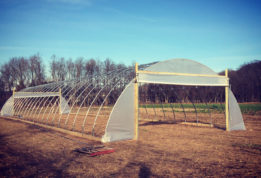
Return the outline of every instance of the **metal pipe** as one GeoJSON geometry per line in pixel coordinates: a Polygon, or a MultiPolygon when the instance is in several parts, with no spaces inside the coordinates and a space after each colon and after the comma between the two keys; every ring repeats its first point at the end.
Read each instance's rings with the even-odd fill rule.
{"type": "MultiPolygon", "coordinates": [[[[90,105],[88,109],[85,118],[84,116],[84,120],[82,126],[82,134],[84,132],[84,128],[88,114],[94,102],[104,88],[107,87],[110,81],[114,81],[112,80],[117,77],[114,77],[113,78],[109,80],[107,84],[105,84],[105,86],[101,89],[100,90],[95,97],[90,105]]],[[[119,75],[123,72],[125,72],[131,69],[128,69],[124,70],[117,74],[119,75]]]]}

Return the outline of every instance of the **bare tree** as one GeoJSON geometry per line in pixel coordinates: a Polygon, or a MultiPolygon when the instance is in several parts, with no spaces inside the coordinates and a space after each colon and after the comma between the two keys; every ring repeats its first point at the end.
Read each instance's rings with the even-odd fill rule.
{"type": "Polygon", "coordinates": [[[12,77],[11,66],[8,64],[10,63],[6,64],[5,64],[2,66],[0,72],[1,70],[1,79],[4,84],[3,88],[4,86],[4,89],[2,90],[7,91],[11,91],[12,89],[12,87],[14,87],[15,80],[13,76],[12,77]]]}
{"type": "Polygon", "coordinates": [[[108,73],[114,70],[115,70],[116,67],[115,64],[111,59],[107,58],[104,62],[104,69],[105,73],[108,73]]]}
{"type": "Polygon", "coordinates": [[[62,56],[59,61],[57,63],[57,68],[58,80],[62,81],[65,80],[66,74],[66,69],[65,60],[62,56]]]}
{"type": "Polygon", "coordinates": [[[30,86],[33,86],[43,84],[45,81],[45,76],[44,71],[45,69],[40,56],[38,55],[40,54],[38,54],[31,56],[29,59],[29,65],[31,82],[30,86]]]}
{"type": "Polygon", "coordinates": [[[5,102],[11,95],[10,89],[12,88],[8,89],[10,90],[5,90],[7,89],[5,88],[9,86],[5,84],[7,83],[4,82],[2,73],[3,65],[0,70],[0,97],[1,95],[0,100],[0,108],[2,108],[2,107],[5,102]]]}
{"type": "Polygon", "coordinates": [[[261,61],[256,60],[249,63],[242,65],[237,71],[233,72],[229,71],[229,75],[232,86],[232,90],[235,94],[239,101],[244,102],[257,101],[261,101],[261,61]]]}
{"type": "Polygon", "coordinates": [[[83,73],[84,65],[83,58],[81,57],[77,59],[75,63],[76,75],[75,77],[78,79],[81,79],[83,77],[83,73]]]}
{"type": "Polygon", "coordinates": [[[58,80],[57,71],[56,57],[57,56],[53,55],[51,57],[50,67],[50,71],[51,75],[53,81],[57,81],[58,80]]]}
{"type": "Polygon", "coordinates": [[[23,57],[19,57],[21,58],[11,58],[9,64],[11,67],[11,74],[15,80],[16,83],[15,84],[17,89],[19,90],[25,88],[29,83],[29,72],[28,68],[29,68],[28,60],[27,60],[23,57]]]}
{"type": "Polygon", "coordinates": [[[67,75],[69,80],[73,79],[75,76],[75,66],[73,62],[72,63],[72,58],[68,58],[70,59],[66,61],[66,65],[67,75]]]}
{"type": "Polygon", "coordinates": [[[99,74],[100,70],[100,65],[99,67],[94,59],[91,59],[87,61],[85,65],[85,75],[93,77],[92,76],[99,74]]]}

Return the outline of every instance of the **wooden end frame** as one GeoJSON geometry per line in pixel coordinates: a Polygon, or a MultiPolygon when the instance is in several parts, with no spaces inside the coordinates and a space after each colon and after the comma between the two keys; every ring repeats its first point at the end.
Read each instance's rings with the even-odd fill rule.
{"type": "MultiPolygon", "coordinates": [[[[136,63],[135,68],[136,76],[136,80],[134,81],[137,81],[137,75],[140,73],[149,74],[166,75],[170,75],[185,76],[189,76],[196,77],[194,76],[205,77],[212,77],[217,78],[215,77],[222,78],[226,78],[227,80],[227,82],[225,86],[225,108],[226,126],[226,131],[230,131],[229,112],[229,92],[228,94],[229,86],[228,69],[225,70],[225,76],[221,75],[217,75],[199,74],[181,73],[162,72],[142,71],[138,71],[138,66],[136,63]]],[[[135,95],[135,98],[139,97],[135,95]]],[[[135,110],[135,112],[138,112],[138,111],[135,110]]],[[[136,116],[137,113],[135,113],[136,116]]],[[[135,87],[136,89],[136,84],[135,87]]],[[[136,128],[137,130],[137,125],[136,128]]],[[[137,117],[138,119],[138,116],[137,117]]],[[[136,132],[137,134],[137,131],[136,132]]]]}
{"type": "Polygon", "coordinates": [[[227,85],[225,87],[225,108],[226,124],[226,131],[230,131],[230,127],[229,116],[229,95],[228,97],[229,93],[228,95],[229,85],[228,70],[227,68],[225,71],[225,75],[227,79],[227,85]]]}
{"type": "Polygon", "coordinates": [[[15,86],[12,90],[13,102],[12,111],[12,115],[16,114],[15,113],[15,102],[14,101],[16,89],[15,86]]]}
{"type": "Polygon", "coordinates": [[[15,90],[17,89],[13,88],[12,90],[13,94],[12,92],[13,96],[14,97],[16,91],[15,90]]]}
{"type": "MultiPolygon", "coordinates": [[[[24,91],[16,92],[16,88],[14,87],[12,90],[13,101],[15,98],[25,98],[29,97],[30,99],[30,96],[21,96],[17,97],[16,94],[16,93],[21,94],[49,94],[53,96],[59,96],[61,98],[60,92],[26,92],[24,91]]],[[[30,107],[33,103],[32,100],[29,100],[29,105],[30,107]]],[[[15,104],[14,102],[13,109],[13,114],[15,109],[15,104]]],[[[18,113],[20,113],[20,109],[19,108],[18,113]]],[[[23,106],[25,105],[21,105],[18,107],[23,106]]],[[[41,97],[40,95],[39,97],[41,97]]]]}
{"type": "MultiPolygon", "coordinates": [[[[59,92],[17,92],[20,94],[44,94],[42,93],[47,94],[59,95],[59,92]]],[[[13,94],[15,94],[14,92],[13,94]]]]}
{"type": "Polygon", "coordinates": [[[221,75],[217,75],[203,74],[199,74],[185,73],[181,73],[165,72],[161,72],[145,71],[138,71],[137,69],[137,73],[150,74],[165,75],[171,75],[180,76],[184,76],[199,77],[206,77],[221,78],[226,78],[226,76],[221,75]]]}
{"type": "Polygon", "coordinates": [[[138,71],[138,63],[136,63],[135,66],[135,75],[136,73],[134,84],[134,111],[135,109],[134,117],[135,121],[134,122],[135,126],[134,124],[135,131],[134,140],[137,140],[138,138],[138,124],[139,126],[138,119],[139,119],[138,116],[139,118],[138,109],[139,94],[138,83],[138,77],[137,79],[138,71]]]}
{"type": "Polygon", "coordinates": [[[61,104],[62,100],[62,92],[60,87],[59,89],[59,113],[62,114],[62,108],[61,104]]]}

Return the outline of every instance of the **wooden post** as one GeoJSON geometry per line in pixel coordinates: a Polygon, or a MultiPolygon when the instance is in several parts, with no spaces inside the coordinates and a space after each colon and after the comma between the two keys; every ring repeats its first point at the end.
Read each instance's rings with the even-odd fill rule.
{"type": "Polygon", "coordinates": [[[227,78],[227,86],[225,88],[225,108],[226,122],[226,131],[229,131],[230,130],[229,125],[230,127],[229,122],[229,108],[228,104],[229,106],[228,97],[229,83],[228,73],[228,69],[225,70],[225,75],[227,78]]]}
{"type": "Polygon", "coordinates": [[[138,138],[138,116],[139,118],[138,113],[138,101],[139,97],[138,94],[139,96],[138,85],[137,77],[138,73],[138,63],[136,63],[135,66],[135,71],[136,77],[134,83],[135,81],[134,86],[134,113],[135,111],[134,115],[135,123],[134,121],[135,125],[135,133],[134,140],[137,140],[138,138]]]}
{"type": "Polygon", "coordinates": [[[61,88],[59,88],[59,113],[62,114],[62,108],[61,104],[62,98],[61,88]]]}
{"type": "Polygon", "coordinates": [[[16,88],[14,86],[12,90],[13,101],[12,112],[13,117],[15,113],[15,102],[14,104],[15,100],[15,97],[14,97],[16,90],[15,92],[16,88]]]}
{"type": "Polygon", "coordinates": [[[12,92],[14,98],[16,88],[14,87],[12,90],[13,94],[12,92]]]}

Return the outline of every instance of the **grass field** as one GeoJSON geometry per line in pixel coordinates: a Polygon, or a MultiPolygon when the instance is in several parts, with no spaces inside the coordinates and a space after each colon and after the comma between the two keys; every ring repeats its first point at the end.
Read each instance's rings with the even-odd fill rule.
{"type": "MultiPolygon", "coordinates": [[[[178,103],[170,105],[153,104],[140,105],[139,114],[140,119],[139,124],[139,137],[138,141],[122,141],[104,144],[115,149],[115,153],[94,157],[89,157],[85,154],[77,153],[73,150],[88,145],[98,145],[103,143],[74,136],[68,134],[26,123],[17,120],[21,119],[31,121],[52,125],[56,125],[61,117],[61,128],[72,129],[72,124],[76,114],[62,115],[53,112],[49,115],[39,111],[32,114],[26,111],[19,113],[16,121],[5,118],[0,118],[0,177],[245,177],[257,177],[261,175],[261,103],[244,103],[240,104],[247,131],[233,131],[229,132],[225,131],[225,118],[222,108],[223,106],[219,104],[209,104],[212,115],[208,114],[208,109],[205,104],[195,104],[198,113],[196,115],[193,104],[182,104],[186,113],[184,115],[182,106],[178,103]],[[183,121],[204,123],[206,126],[183,125],[183,121]],[[68,126],[65,126],[65,121],[68,116],[68,126]],[[210,122],[214,127],[207,126],[210,122]],[[172,111],[172,105],[175,111],[172,111]]],[[[95,129],[95,136],[100,137],[103,135],[107,120],[112,107],[105,107],[97,122],[95,129]]],[[[85,127],[85,133],[90,134],[95,119],[96,107],[89,114],[85,127]]],[[[75,124],[75,131],[81,131],[83,121],[87,108],[81,108],[75,124]]],[[[78,108],[73,108],[73,113],[77,112],[78,108]]]]}
{"type": "MultiPolygon", "coordinates": [[[[145,177],[254,177],[259,177],[261,174],[261,119],[260,115],[253,115],[245,114],[244,119],[247,131],[234,131],[228,132],[216,127],[212,128],[208,127],[199,127],[163,122],[150,122],[140,121],[138,141],[121,141],[104,144],[114,149],[115,153],[92,157],[88,157],[87,155],[76,152],[73,150],[86,146],[101,144],[101,143],[62,133],[34,125],[8,119],[0,118],[0,177],[145,177]]],[[[217,116],[222,114],[215,114],[213,119],[218,119],[217,116]]]]}
{"type": "MultiPolygon", "coordinates": [[[[200,103],[194,103],[194,106],[193,105],[192,103],[181,103],[183,104],[177,103],[174,103],[170,104],[141,104],[140,107],[143,108],[167,108],[173,108],[175,112],[183,112],[183,110],[182,108],[183,106],[186,111],[195,112],[195,111],[194,107],[197,109],[197,112],[205,113],[211,112],[217,113],[221,113],[224,112],[224,104],[218,103],[210,103],[206,104],[200,103]]],[[[239,105],[242,113],[245,114],[261,114],[261,103],[240,103],[239,105]]]]}
{"type": "MultiPolygon", "coordinates": [[[[56,106],[52,107],[45,107],[25,108],[22,110],[15,109],[15,116],[20,119],[23,119],[44,124],[62,127],[62,128],[72,130],[72,129],[78,132],[82,132],[100,137],[104,134],[105,127],[106,127],[109,116],[113,106],[106,106],[102,108],[100,113],[96,118],[99,107],[93,106],[90,110],[88,113],[89,108],[87,107],[83,107],[79,108],[78,106],[73,107],[70,114],[59,114],[59,111],[56,106]],[[87,112],[89,117],[86,117],[87,112]]],[[[225,128],[225,124],[224,105],[217,103],[209,103],[208,105],[200,103],[195,103],[194,105],[191,103],[174,103],[170,104],[145,104],[140,104],[139,113],[139,118],[142,120],[153,121],[176,122],[196,122],[208,124],[213,125],[219,128],[225,128]],[[195,112],[195,107],[197,112],[195,112]]],[[[243,113],[244,114],[261,115],[261,103],[241,103],[240,106],[243,113]]]]}

